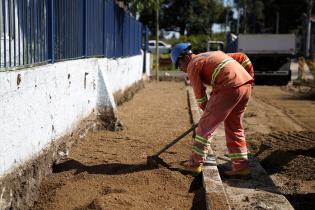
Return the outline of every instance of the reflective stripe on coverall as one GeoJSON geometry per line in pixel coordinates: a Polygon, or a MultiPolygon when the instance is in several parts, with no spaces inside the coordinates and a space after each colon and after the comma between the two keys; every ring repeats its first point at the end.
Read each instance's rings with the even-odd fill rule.
{"type": "Polygon", "coordinates": [[[228,53],[227,55],[231,57],[243,66],[245,70],[249,73],[252,78],[254,78],[254,71],[253,66],[250,60],[247,56],[246,54],[239,52],[235,53],[228,53]]]}
{"type": "Polygon", "coordinates": [[[193,145],[191,158],[192,164],[198,164],[203,162],[207,155],[213,133],[220,123],[224,121],[226,138],[226,142],[231,160],[233,170],[248,167],[247,148],[242,121],[247,104],[251,94],[251,83],[253,79],[240,64],[224,53],[219,51],[194,55],[188,66],[188,76],[200,106],[204,111],[199,123],[193,145]],[[205,88],[204,84],[213,86],[213,90],[209,101],[205,92],[205,88]]]}

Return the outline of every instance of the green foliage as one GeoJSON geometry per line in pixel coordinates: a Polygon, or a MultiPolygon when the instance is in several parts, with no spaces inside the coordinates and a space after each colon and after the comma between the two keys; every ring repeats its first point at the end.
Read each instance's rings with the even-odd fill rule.
{"type": "Polygon", "coordinates": [[[173,46],[178,43],[183,42],[188,42],[192,44],[192,49],[194,53],[199,53],[207,51],[207,45],[208,41],[212,40],[213,41],[225,41],[225,33],[221,33],[217,34],[214,34],[210,36],[210,35],[201,34],[186,36],[182,36],[178,39],[171,39],[166,41],[173,46]]]}
{"type": "MultiPolygon", "coordinates": [[[[298,28],[302,28],[305,20],[308,9],[309,0],[268,0],[237,0],[235,7],[239,6],[240,10],[240,33],[276,33],[277,15],[279,16],[279,33],[290,33],[295,32],[298,28]]],[[[315,10],[315,4],[313,4],[313,15],[315,10]]]]}
{"type": "Polygon", "coordinates": [[[281,0],[277,1],[267,0],[264,3],[265,22],[266,28],[270,28],[274,33],[276,29],[276,15],[278,11],[279,17],[279,33],[286,33],[294,31],[299,27],[303,27],[303,26],[308,9],[309,0],[298,0],[300,1],[292,0],[281,0]]]}
{"type": "MultiPolygon", "coordinates": [[[[240,33],[258,33],[263,31],[264,29],[264,22],[265,18],[264,9],[264,1],[262,0],[254,0],[256,1],[248,0],[239,0],[238,3],[237,3],[240,9],[240,33]]],[[[236,21],[234,21],[234,24],[236,24],[236,21]]],[[[236,29],[236,26],[232,28],[236,29]]]]}
{"type": "MultiPolygon", "coordinates": [[[[188,35],[195,34],[206,34],[211,35],[212,24],[217,21],[224,8],[221,0],[191,0],[187,1],[179,0],[164,0],[164,2],[160,7],[160,28],[168,30],[174,30],[179,31],[182,36],[187,32],[188,35]]],[[[144,8],[140,12],[140,21],[147,25],[152,33],[155,34],[155,23],[156,25],[155,9],[144,4],[143,3],[144,8]]]]}
{"type": "Polygon", "coordinates": [[[212,23],[216,21],[221,13],[223,12],[223,6],[220,1],[212,0],[200,0],[196,1],[191,1],[191,5],[193,13],[191,15],[188,20],[187,31],[188,34],[209,34],[209,36],[212,32],[211,30],[212,28],[212,23]]]}
{"type": "MultiPolygon", "coordinates": [[[[147,1],[139,0],[118,0],[119,2],[123,2],[129,10],[132,10],[136,12],[140,12],[144,10],[145,9],[150,9],[155,11],[155,10],[157,6],[157,0],[145,0],[147,1]]],[[[164,0],[159,0],[159,5],[160,7],[162,3],[163,5],[164,0]]]]}

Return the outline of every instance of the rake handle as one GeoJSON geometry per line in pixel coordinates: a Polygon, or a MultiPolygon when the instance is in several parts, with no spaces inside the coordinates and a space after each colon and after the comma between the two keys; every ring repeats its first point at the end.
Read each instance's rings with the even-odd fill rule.
{"type": "Polygon", "coordinates": [[[158,156],[162,153],[164,152],[169,148],[175,144],[184,137],[192,131],[198,126],[198,123],[195,124],[189,129],[173,140],[159,151],[155,154],[152,156],[158,156]]]}

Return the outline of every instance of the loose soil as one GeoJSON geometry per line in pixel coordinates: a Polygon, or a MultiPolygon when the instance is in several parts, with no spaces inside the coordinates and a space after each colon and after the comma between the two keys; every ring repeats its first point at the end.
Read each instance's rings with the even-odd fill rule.
{"type": "MultiPolygon", "coordinates": [[[[191,126],[188,111],[186,91],[184,84],[177,82],[152,82],[145,84],[145,88],[138,92],[131,101],[125,103],[119,107],[119,115],[125,127],[123,131],[116,132],[100,131],[88,134],[84,140],[72,149],[69,160],[54,166],[54,173],[45,180],[40,190],[40,198],[32,209],[147,209],[205,209],[204,193],[201,186],[201,180],[184,174],[175,168],[161,167],[157,169],[152,169],[146,165],[146,157],[153,154],[166,144],[191,126]]],[[[290,87],[256,86],[253,91],[253,96],[246,112],[244,122],[246,135],[251,152],[258,158],[271,177],[281,193],[285,195],[296,210],[315,209],[315,175],[315,96],[309,93],[302,94],[290,87]]],[[[188,136],[161,156],[165,164],[171,164],[185,159],[190,155],[191,136],[188,136]]]]}
{"type": "Polygon", "coordinates": [[[255,86],[253,93],[253,98],[245,115],[245,124],[248,142],[252,153],[256,155],[275,183],[281,193],[285,195],[295,209],[315,209],[315,177],[314,173],[315,169],[315,96],[310,92],[302,94],[291,87],[281,87],[255,86]]]}
{"type": "Polygon", "coordinates": [[[183,82],[151,82],[145,84],[145,88],[139,91],[132,100],[118,107],[119,115],[125,129],[117,132],[101,131],[88,133],[84,140],[72,149],[68,160],[53,167],[53,173],[43,183],[40,190],[40,197],[32,209],[71,209],[75,210],[92,209],[176,209],[180,210],[187,209],[205,209],[205,203],[204,194],[200,177],[194,178],[172,167],[167,167],[166,163],[171,165],[188,158],[190,153],[191,135],[185,138],[161,156],[166,166],[154,169],[146,165],[146,158],[156,152],[166,144],[186,130],[191,126],[188,109],[186,90],[183,82]]]}

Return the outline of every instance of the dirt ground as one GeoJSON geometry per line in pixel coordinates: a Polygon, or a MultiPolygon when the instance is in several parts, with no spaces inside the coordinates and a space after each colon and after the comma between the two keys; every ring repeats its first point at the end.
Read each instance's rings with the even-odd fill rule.
{"type": "MultiPolygon", "coordinates": [[[[88,134],[84,141],[72,149],[69,160],[54,167],[54,172],[43,184],[40,191],[40,198],[32,209],[71,209],[75,210],[94,209],[205,209],[205,203],[200,179],[191,177],[171,168],[163,167],[156,169],[151,169],[145,165],[147,155],[151,155],[191,126],[188,112],[187,97],[184,83],[176,82],[145,83],[145,88],[139,91],[131,101],[125,103],[119,107],[119,115],[126,129],[118,132],[101,131],[88,134]]],[[[289,200],[296,210],[315,209],[314,203],[315,197],[315,105],[314,95],[297,93],[294,89],[286,87],[256,86],[253,92],[253,96],[245,115],[244,125],[251,152],[256,155],[279,189],[289,200]]],[[[190,152],[191,136],[188,136],[161,157],[168,164],[186,159],[190,152]]]]}
{"type": "Polygon", "coordinates": [[[286,196],[295,209],[315,209],[315,177],[314,173],[315,169],[315,97],[314,93],[303,93],[289,86],[285,87],[258,86],[254,88],[252,100],[245,115],[245,124],[247,136],[251,150],[258,158],[277,186],[280,192],[286,196]]]}
{"type": "MultiPolygon", "coordinates": [[[[145,84],[145,88],[139,91],[132,100],[118,107],[119,115],[125,129],[117,132],[101,131],[89,133],[83,141],[72,149],[69,160],[63,163],[54,166],[54,172],[42,185],[40,192],[40,198],[32,209],[71,209],[75,210],[92,209],[176,209],[180,210],[187,209],[205,209],[205,205],[201,180],[167,167],[161,167],[157,169],[153,169],[146,166],[146,157],[156,152],[166,144],[186,130],[191,126],[188,109],[186,89],[183,82],[151,82],[145,84]]],[[[188,136],[172,148],[165,154],[161,155],[162,159],[168,163],[177,162],[187,159],[190,153],[191,136],[188,136]]]]}

